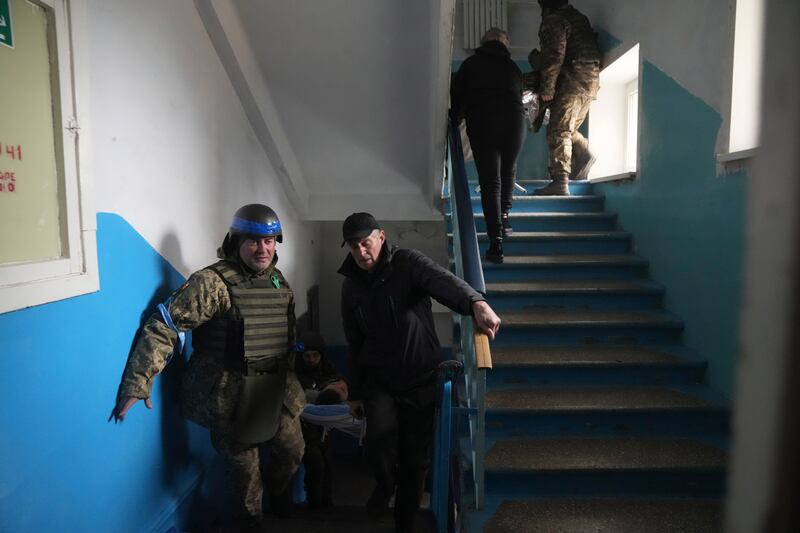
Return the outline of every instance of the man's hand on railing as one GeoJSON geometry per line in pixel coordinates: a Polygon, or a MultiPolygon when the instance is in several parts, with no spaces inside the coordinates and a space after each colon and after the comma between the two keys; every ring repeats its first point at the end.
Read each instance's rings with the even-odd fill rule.
{"type": "Polygon", "coordinates": [[[486,334],[493,341],[500,326],[501,320],[488,304],[486,301],[477,301],[472,304],[473,321],[475,326],[476,331],[486,334]]]}

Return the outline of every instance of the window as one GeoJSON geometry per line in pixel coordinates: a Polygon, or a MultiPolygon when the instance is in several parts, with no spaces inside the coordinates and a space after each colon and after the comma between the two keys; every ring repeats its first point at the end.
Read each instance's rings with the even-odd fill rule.
{"type": "Polygon", "coordinates": [[[638,78],[628,84],[626,88],[627,97],[626,106],[626,130],[625,153],[625,171],[636,172],[638,127],[638,78]]]}
{"type": "Polygon", "coordinates": [[[0,70],[4,77],[0,89],[3,105],[3,119],[0,123],[0,313],[96,291],[98,286],[95,233],[95,213],[87,198],[89,182],[81,162],[87,158],[86,135],[81,131],[75,79],[81,74],[82,31],[77,31],[73,21],[84,20],[84,0],[0,0],[0,70]]]}
{"type": "Polygon", "coordinates": [[[601,180],[607,178],[627,177],[636,172],[638,152],[639,60],[639,45],[637,44],[600,72],[600,88],[597,97],[590,110],[588,123],[590,148],[597,159],[589,175],[589,180],[601,180]]]}
{"type": "Polygon", "coordinates": [[[751,150],[758,146],[760,124],[761,78],[763,47],[764,0],[737,0],[736,9],[731,107],[731,122],[729,144],[729,153],[751,150]]]}

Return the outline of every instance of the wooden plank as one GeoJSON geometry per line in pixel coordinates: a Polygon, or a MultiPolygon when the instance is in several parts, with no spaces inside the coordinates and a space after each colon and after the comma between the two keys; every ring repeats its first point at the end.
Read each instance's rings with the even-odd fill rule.
{"type": "Polygon", "coordinates": [[[480,370],[492,368],[492,363],[491,354],[489,346],[489,341],[487,335],[482,333],[476,333],[474,336],[476,360],[478,369],[480,370]]]}

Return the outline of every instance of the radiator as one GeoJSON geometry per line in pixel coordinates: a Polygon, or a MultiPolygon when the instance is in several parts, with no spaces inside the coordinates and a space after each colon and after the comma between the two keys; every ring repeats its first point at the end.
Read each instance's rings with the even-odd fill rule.
{"type": "Polygon", "coordinates": [[[462,0],[463,5],[464,49],[474,49],[480,46],[480,42],[481,38],[488,29],[492,27],[496,27],[507,31],[507,0],[462,0]]]}

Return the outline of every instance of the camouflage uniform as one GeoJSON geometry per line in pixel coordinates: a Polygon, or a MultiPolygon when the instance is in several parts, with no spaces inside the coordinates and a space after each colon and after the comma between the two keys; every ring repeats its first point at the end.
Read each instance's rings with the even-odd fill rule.
{"type": "MultiPolygon", "coordinates": [[[[289,362],[284,400],[277,434],[269,442],[258,444],[243,444],[233,437],[232,426],[244,379],[242,372],[230,368],[219,354],[205,346],[201,336],[195,333],[193,355],[184,378],[182,402],[187,417],[209,427],[213,446],[224,458],[230,485],[240,506],[239,513],[245,516],[260,516],[263,490],[258,458],[262,451],[271,455],[267,474],[270,490],[274,495],[283,492],[301,462],[304,446],[299,417],[305,403],[304,393],[293,370],[293,360],[289,362]],[[199,411],[207,416],[196,416],[199,411]]],[[[216,319],[228,316],[234,308],[228,286],[213,268],[221,262],[194,273],[185,284],[173,294],[168,310],[176,327],[182,331],[194,330],[216,319]]],[[[160,313],[154,313],[147,322],[126,367],[119,393],[120,397],[148,398],[156,375],[164,368],[176,341],[177,333],[165,324],[160,313]]],[[[285,310],[288,321],[287,355],[294,340],[294,305],[291,290],[274,262],[263,272],[246,276],[251,280],[269,279],[276,274],[281,289],[289,291],[289,302],[285,310]]],[[[237,260],[224,261],[228,267],[244,272],[237,260]]]]}
{"type": "Polygon", "coordinates": [[[600,56],[596,35],[586,17],[570,5],[554,9],[544,9],[539,34],[541,49],[541,96],[554,98],[549,105],[550,117],[546,136],[550,152],[550,176],[569,174],[571,169],[571,161],[573,145],[580,150],[588,150],[588,142],[577,130],[583,122],[598,91],[600,56]]]}

